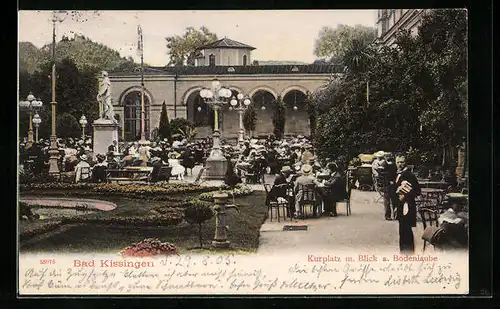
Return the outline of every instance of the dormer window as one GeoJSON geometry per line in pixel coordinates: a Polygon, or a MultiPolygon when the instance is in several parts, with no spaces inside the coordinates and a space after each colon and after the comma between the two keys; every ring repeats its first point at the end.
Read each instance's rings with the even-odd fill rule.
{"type": "Polygon", "coordinates": [[[299,70],[297,66],[295,66],[292,68],[292,72],[298,72],[299,70]]]}
{"type": "Polygon", "coordinates": [[[215,66],[215,56],[214,54],[210,54],[209,57],[209,66],[215,66]]]}
{"type": "Polygon", "coordinates": [[[247,64],[247,55],[244,55],[243,58],[243,66],[246,66],[247,64]]]}
{"type": "Polygon", "coordinates": [[[235,72],[235,71],[234,67],[230,67],[226,70],[231,73],[234,72],[235,72]]]}

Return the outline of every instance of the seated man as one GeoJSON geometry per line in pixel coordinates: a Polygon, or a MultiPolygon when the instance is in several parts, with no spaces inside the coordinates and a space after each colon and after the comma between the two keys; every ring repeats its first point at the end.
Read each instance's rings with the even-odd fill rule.
{"type": "Polygon", "coordinates": [[[298,177],[295,181],[294,186],[294,193],[296,194],[295,201],[295,217],[300,219],[303,215],[300,209],[300,202],[302,201],[303,197],[302,187],[309,185],[320,185],[316,178],[312,175],[312,166],[308,164],[303,164],[301,170],[302,175],[298,177]]]}
{"type": "Polygon", "coordinates": [[[92,170],[92,182],[106,182],[106,170],[108,165],[106,161],[105,162],[106,157],[101,154],[96,155],[97,161],[92,170]]]}
{"type": "Polygon", "coordinates": [[[155,158],[152,158],[152,163],[153,169],[151,172],[150,177],[150,181],[153,182],[157,182],[161,169],[164,165],[161,158],[157,157],[153,157],[155,158]]]}

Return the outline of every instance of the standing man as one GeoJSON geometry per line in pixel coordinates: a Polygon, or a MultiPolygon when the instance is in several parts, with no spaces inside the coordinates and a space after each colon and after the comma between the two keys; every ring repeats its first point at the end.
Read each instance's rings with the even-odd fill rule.
{"type": "Polygon", "coordinates": [[[398,197],[397,201],[398,201],[397,213],[399,224],[399,239],[400,251],[401,253],[410,254],[414,253],[414,237],[412,227],[416,227],[416,211],[417,213],[415,198],[422,193],[416,176],[406,167],[406,161],[404,156],[399,156],[396,160],[396,164],[398,169],[395,184],[398,197]]]}
{"type": "Polygon", "coordinates": [[[397,167],[394,161],[393,155],[389,153],[386,157],[387,166],[386,168],[386,172],[388,184],[387,193],[388,194],[387,199],[387,203],[385,204],[386,208],[385,209],[385,213],[386,219],[389,218],[392,220],[397,220],[397,198],[395,181],[397,176],[397,167]]]}

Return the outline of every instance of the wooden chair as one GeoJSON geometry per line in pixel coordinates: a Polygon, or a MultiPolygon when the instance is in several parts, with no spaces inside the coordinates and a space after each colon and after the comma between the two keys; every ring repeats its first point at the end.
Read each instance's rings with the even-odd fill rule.
{"type": "Polygon", "coordinates": [[[172,167],[170,166],[162,166],[158,175],[158,181],[164,181],[169,182],[169,180],[171,176],[172,167]]]}
{"type": "MultiPolygon", "coordinates": [[[[91,180],[91,172],[92,168],[90,167],[80,167],[80,178],[78,181],[81,182],[90,182],[91,180]]],[[[75,177],[75,182],[77,182],[77,179],[75,177]]]]}
{"type": "Polygon", "coordinates": [[[439,224],[438,219],[439,215],[438,210],[424,207],[422,207],[418,210],[421,218],[424,232],[423,231],[422,239],[424,240],[423,251],[425,251],[427,242],[431,243],[432,239],[435,234],[439,229],[439,224]]]}
{"type": "Polygon", "coordinates": [[[317,206],[316,203],[317,203],[316,196],[316,187],[314,184],[306,185],[301,185],[299,184],[297,192],[296,197],[297,198],[298,193],[301,192],[300,200],[299,201],[300,209],[302,216],[307,217],[305,209],[306,209],[305,205],[311,205],[314,213],[317,206]]]}
{"type": "Polygon", "coordinates": [[[268,201],[268,211],[270,220],[272,223],[273,213],[273,209],[276,209],[276,211],[278,222],[280,222],[280,208],[283,208],[283,218],[286,222],[286,217],[287,210],[289,206],[289,204],[290,203],[281,201],[281,198],[270,198],[269,195],[272,189],[271,184],[269,184],[263,183],[266,194],[266,201],[268,201]]]}

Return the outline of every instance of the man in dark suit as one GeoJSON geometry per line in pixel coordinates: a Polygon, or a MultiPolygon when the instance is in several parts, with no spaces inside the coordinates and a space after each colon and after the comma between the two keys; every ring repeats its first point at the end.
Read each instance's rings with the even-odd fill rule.
{"type": "Polygon", "coordinates": [[[414,237],[412,227],[416,227],[416,211],[417,213],[415,198],[422,193],[416,176],[407,168],[405,157],[401,156],[396,158],[396,163],[398,170],[395,182],[396,189],[396,193],[398,196],[397,214],[399,223],[399,237],[400,253],[414,253],[414,237]]]}
{"type": "Polygon", "coordinates": [[[281,197],[287,200],[289,204],[289,215],[293,214],[293,207],[295,203],[294,196],[287,196],[287,187],[290,183],[289,178],[292,172],[291,168],[288,166],[284,166],[274,181],[273,186],[270,191],[266,200],[266,206],[270,201],[281,197]]]}
{"type": "Polygon", "coordinates": [[[392,154],[387,154],[386,159],[387,164],[386,169],[387,185],[387,189],[384,197],[385,215],[385,220],[397,220],[397,198],[395,180],[397,176],[397,167],[394,161],[394,158],[392,154]]]}

